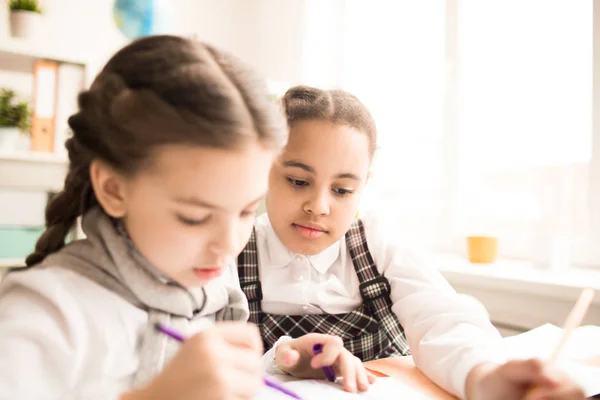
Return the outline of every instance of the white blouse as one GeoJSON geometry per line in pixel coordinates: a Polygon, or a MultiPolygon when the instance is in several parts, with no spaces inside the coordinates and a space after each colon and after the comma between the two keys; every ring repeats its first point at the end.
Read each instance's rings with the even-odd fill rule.
{"type": "MultiPolygon", "coordinates": [[[[465,381],[470,370],[479,363],[486,361],[501,362],[501,336],[490,322],[487,314],[480,304],[456,293],[439,272],[413,253],[396,245],[376,219],[367,216],[363,221],[370,251],[377,265],[378,271],[387,278],[391,286],[392,309],[404,328],[416,365],[437,384],[460,397],[464,397],[465,381]]],[[[260,277],[263,295],[262,310],[267,313],[297,315],[324,313],[347,313],[361,305],[362,301],[359,290],[359,283],[344,237],[318,255],[308,256],[294,254],[285,247],[274,231],[266,214],[257,218],[256,230],[260,277]]]]}
{"type": "MultiPolygon", "coordinates": [[[[139,363],[138,347],[142,332],[147,326],[148,314],[117,295],[83,276],[64,268],[31,269],[8,275],[0,284],[0,399],[50,400],[55,399],[118,399],[119,395],[131,387],[131,382],[139,363]]],[[[214,324],[214,316],[195,319],[189,333],[196,333],[214,324]]],[[[239,285],[235,268],[230,268],[219,278],[230,284],[239,285]]]]}

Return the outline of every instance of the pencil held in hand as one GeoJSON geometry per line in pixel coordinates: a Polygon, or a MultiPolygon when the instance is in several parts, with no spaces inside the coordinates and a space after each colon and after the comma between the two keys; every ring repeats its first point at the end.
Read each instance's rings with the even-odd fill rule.
{"type": "MultiPolygon", "coordinates": [[[[161,323],[155,324],[155,329],[160,332],[173,339],[180,342],[185,342],[186,338],[183,334],[161,323]]],[[[282,386],[282,385],[265,377],[263,379],[265,385],[282,393],[290,397],[299,400],[303,400],[298,395],[282,386]]]]}
{"type": "Polygon", "coordinates": [[[562,352],[569,338],[575,329],[581,324],[594,297],[595,291],[589,288],[583,290],[578,299],[574,307],[567,318],[565,323],[561,337],[557,346],[548,361],[548,365],[554,364],[557,360],[562,352]]]}

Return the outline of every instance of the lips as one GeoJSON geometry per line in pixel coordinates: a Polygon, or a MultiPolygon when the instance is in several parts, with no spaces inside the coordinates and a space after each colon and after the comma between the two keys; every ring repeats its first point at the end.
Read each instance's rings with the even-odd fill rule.
{"type": "Polygon", "coordinates": [[[196,276],[201,279],[206,280],[210,280],[218,277],[222,274],[223,268],[217,267],[219,268],[194,268],[193,271],[196,276]]]}
{"type": "Polygon", "coordinates": [[[317,224],[309,223],[294,223],[292,225],[299,234],[303,237],[309,239],[316,239],[328,233],[326,229],[322,226],[317,224]]]}
{"type": "Polygon", "coordinates": [[[304,223],[305,222],[301,223],[296,223],[292,224],[294,225],[322,232],[327,233],[327,229],[324,227],[322,225],[308,222],[304,223]]]}

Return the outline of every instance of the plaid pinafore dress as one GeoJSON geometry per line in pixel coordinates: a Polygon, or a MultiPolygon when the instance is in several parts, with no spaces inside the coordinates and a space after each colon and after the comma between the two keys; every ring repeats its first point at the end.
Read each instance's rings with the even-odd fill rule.
{"type": "Polygon", "coordinates": [[[249,301],[250,315],[249,321],[259,326],[266,351],[282,336],[289,336],[296,338],[312,332],[339,336],[343,339],[345,347],[362,361],[366,361],[398,355],[410,355],[403,328],[396,316],[391,310],[390,285],[387,279],[379,273],[368,248],[363,223],[357,218],[345,236],[350,255],[360,283],[359,288],[363,303],[359,308],[345,314],[278,315],[265,313],[261,311],[262,292],[259,274],[256,236],[254,230],[247,245],[238,258],[238,270],[241,287],[249,301]]]}

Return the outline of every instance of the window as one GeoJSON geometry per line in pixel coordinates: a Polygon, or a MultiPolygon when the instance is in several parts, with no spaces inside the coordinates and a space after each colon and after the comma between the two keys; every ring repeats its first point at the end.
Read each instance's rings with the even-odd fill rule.
{"type": "Polygon", "coordinates": [[[463,0],[458,3],[458,33],[456,57],[459,67],[456,99],[458,103],[458,150],[457,217],[451,233],[459,238],[472,233],[491,234],[500,237],[501,255],[535,260],[544,263],[551,261],[568,264],[572,241],[587,235],[589,217],[587,200],[588,170],[592,152],[592,114],[593,16],[592,1],[511,0],[502,2],[463,0]]]}
{"type": "Polygon", "coordinates": [[[444,1],[428,2],[406,1],[370,1],[352,0],[346,2],[346,38],[343,81],[343,87],[356,95],[370,108],[378,127],[378,149],[374,171],[365,200],[365,208],[385,209],[395,223],[400,234],[411,237],[422,244],[432,244],[435,238],[435,225],[438,208],[438,192],[441,168],[440,145],[443,133],[444,97],[444,35],[445,5],[444,1]]]}
{"type": "MultiPolygon", "coordinates": [[[[465,236],[471,234],[490,234],[499,237],[500,256],[529,259],[541,264],[600,264],[600,251],[593,255],[594,232],[600,232],[600,150],[594,155],[592,138],[594,51],[594,17],[592,1],[546,0],[459,0],[424,2],[405,0],[395,2],[347,0],[334,11],[329,7],[329,18],[320,17],[321,31],[312,38],[327,36],[327,27],[334,30],[327,41],[329,50],[340,46],[344,51],[330,51],[320,46],[321,60],[326,55],[332,60],[316,82],[322,86],[341,86],[355,94],[369,107],[378,125],[379,147],[374,174],[364,207],[386,211],[402,236],[409,237],[425,248],[446,251],[464,251],[465,236]]],[[[320,12],[314,2],[306,21],[320,12]]]]}

